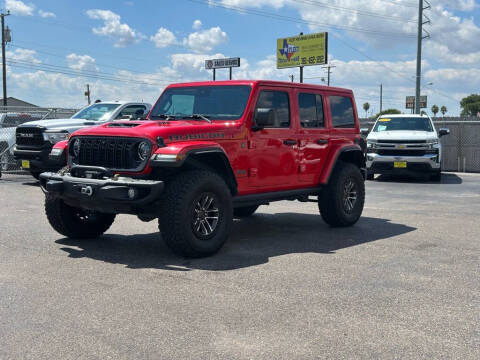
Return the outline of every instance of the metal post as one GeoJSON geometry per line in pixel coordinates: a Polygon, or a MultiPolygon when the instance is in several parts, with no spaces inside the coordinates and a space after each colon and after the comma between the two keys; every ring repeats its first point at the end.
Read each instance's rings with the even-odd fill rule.
{"type": "Polygon", "coordinates": [[[2,61],[3,81],[3,106],[7,106],[7,96],[6,75],[6,61],[5,46],[6,42],[5,35],[5,30],[4,17],[9,15],[9,11],[7,14],[2,13],[1,15],[0,13],[1,19],[1,33],[2,31],[1,37],[2,45],[1,43],[2,51],[2,61]]]}
{"type": "Polygon", "coordinates": [[[216,79],[216,70],[214,67],[213,72],[213,81],[217,80],[216,79]]]}
{"type": "Polygon", "coordinates": [[[421,88],[420,90],[421,84],[421,59],[422,43],[423,33],[422,29],[423,25],[423,0],[419,0],[418,26],[417,43],[417,53],[416,76],[416,83],[415,106],[415,113],[420,115],[420,94],[421,88]]]}
{"type": "Polygon", "coordinates": [[[232,67],[230,67],[229,70],[229,80],[232,80],[232,67]]]}
{"type": "Polygon", "coordinates": [[[299,82],[302,83],[303,83],[303,66],[300,66],[300,71],[299,82]]]}
{"type": "Polygon", "coordinates": [[[380,86],[380,112],[382,112],[382,103],[383,91],[383,87],[381,83],[380,86]]]}

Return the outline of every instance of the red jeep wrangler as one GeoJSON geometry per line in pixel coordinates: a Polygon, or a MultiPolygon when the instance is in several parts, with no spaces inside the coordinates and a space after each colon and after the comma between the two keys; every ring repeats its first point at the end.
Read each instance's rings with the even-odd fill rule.
{"type": "Polygon", "coordinates": [[[280,200],[316,201],[323,219],[332,226],[350,226],[358,221],[364,206],[365,160],[352,90],[284,82],[243,80],[237,81],[200,82],[170,85],[165,89],[145,120],[119,121],[76,131],[67,142],[57,143],[50,156],[61,156],[64,151],[68,154],[68,167],[58,173],[41,173],[41,185],[46,195],[46,215],[53,229],[70,238],[92,238],[100,236],[109,228],[118,213],[134,214],[144,221],[159,219],[159,228],[166,243],[174,252],[187,257],[200,257],[216,253],[228,238],[233,218],[252,215],[259,206],[280,200]]]}

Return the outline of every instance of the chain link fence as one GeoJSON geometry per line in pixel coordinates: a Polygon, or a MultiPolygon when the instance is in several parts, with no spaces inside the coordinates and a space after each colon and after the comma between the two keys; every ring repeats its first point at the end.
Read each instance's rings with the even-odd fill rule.
{"type": "MultiPolygon", "coordinates": [[[[480,121],[467,121],[456,118],[444,118],[440,119],[434,119],[434,123],[437,129],[444,128],[449,128],[451,134],[441,138],[443,149],[442,169],[446,171],[469,172],[480,172],[480,121]]],[[[10,106],[8,107],[0,107],[0,170],[5,173],[10,172],[20,172],[21,168],[19,163],[13,158],[13,150],[15,143],[15,132],[17,126],[29,121],[51,119],[69,118],[77,111],[76,109],[56,108],[24,107],[18,107],[10,106]]],[[[367,127],[371,129],[375,122],[364,119],[360,119],[361,127],[367,127]]]]}
{"type": "Polygon", "coordinates": [[[16,106],[0,106],[0,168],[1,172],[20,172],[21,170],[20,164],[13,158],[13,150],[16,139],[15,140],[16,127],[22,124],[30,121],[50,119],[56,119],[69,118],[77,111],[76,109],[58,108],[24,107],[16,106]]]}

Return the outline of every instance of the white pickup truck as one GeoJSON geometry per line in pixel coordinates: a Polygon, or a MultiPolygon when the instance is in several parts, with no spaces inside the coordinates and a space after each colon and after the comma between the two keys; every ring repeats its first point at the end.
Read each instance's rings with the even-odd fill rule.
{"type": "Polygon", "coordinates": [[[71,133],[81,128],[98,125],[117,120],[129,118],[130,119],[136,119],[147,115],[151,108],[151,104],[139,102],[124,102],[117,101],[113,102],[98,102],[84,108],[68,119],[58,119],[34,121],[25,123],[17,127],[16,132],[16,144],[14,150],[15,159],[21,161],[22,167],[30,172],[34,177],[38,179],[40,173],[46,171],[57,171],[66,165],[65,155],[62,157],[53,159],[49,155],[54,144],[60,141],[67,139],[71,133]]]}
{"type": "Polygon", "coordinates": [[[373,180],[375,174],[425,173],[429,174],[434,181],[441,181],[441,169],[442,149],[439,137],[450,134],[449,129],[442,128],[437,132],[430,117],[423,115],[396,114],[394,115],[383,115],[378,118],[367,138],[367,152],[366,157],[367,179],[373,180]]]}

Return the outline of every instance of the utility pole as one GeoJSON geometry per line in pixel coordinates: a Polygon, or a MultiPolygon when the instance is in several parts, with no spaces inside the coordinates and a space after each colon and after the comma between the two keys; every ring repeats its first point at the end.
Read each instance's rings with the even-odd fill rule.
{"type": "Polygon", "coordinates": [[[3,81],[3,106],[7,106],[7,96],[6,75],[6,60],[5,47],[6,43],[11,41],[10,32],[9,28],[5,29],[5,19],[4,21],[5,16],[9,16],[11,11],[7,10],[7,13],[2,13],[0,14],[1,20],[1,29],[2,35],[1,33],[2,39],[2,59],[3,81]]]}
{"type": "Polygon", "coordinates": [[[330,86],[330,82],[331,68],[335,68],[337,66],[331,65],[326,65],[328,66],[324,66],[321,68],[327,69],[327,85],[330,86]]]}
{"type": "Polygon", "coordinates": [[[383,91],[383,87],[381,83],[380,86],[380,112],[382,112],[382,103],[383,91]]]}
{"type": "Polygon", "coordinates": [[[84,94],[87,97],[88,101],[88,105],[92,104],[91,103],[90,94],[90,89],[89,84],[86,84],[86,87],[87,89],[84,94]]]}
{"type": "Polygon", "coordinates": [[[421,81],[421,69],[422,47],[422,40],[429,37],[428,31],[426,36],[423,35],[423,25],[430,23],[430,18],[426,17],[427,21],[424,21],[424,16],[423,11],[430,8],[430,5],[427,0],[423,0],[419,0],[418,26],[417,41],[417,52],[416,75],[416,82],[415,105],[415,113],[420,115],[420,103],[421,81]],[[424,7],[424,1],[427,3],[427,7],[424,7]]]}

